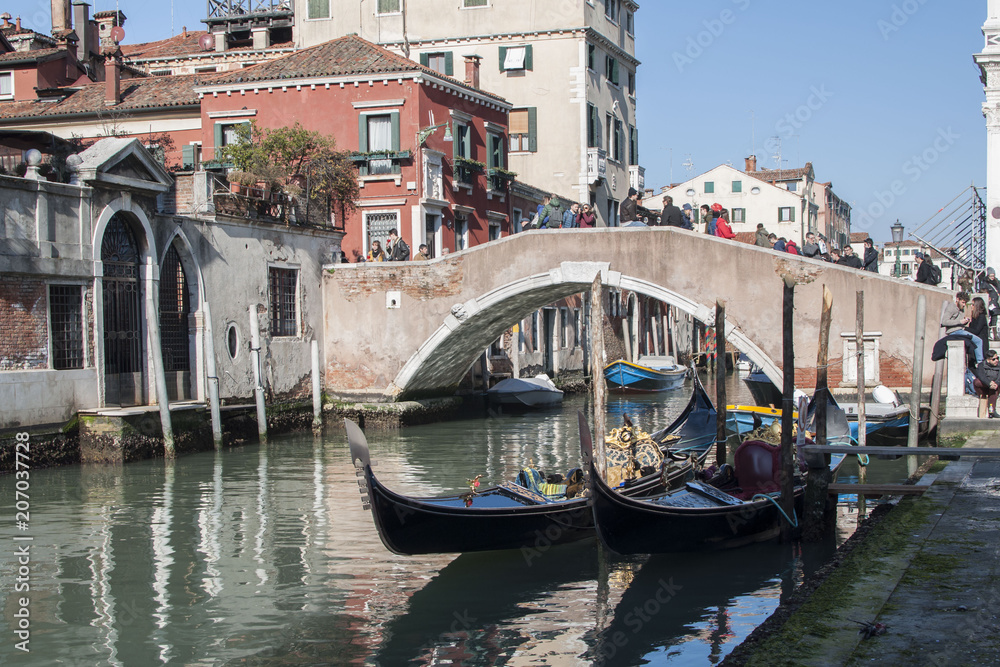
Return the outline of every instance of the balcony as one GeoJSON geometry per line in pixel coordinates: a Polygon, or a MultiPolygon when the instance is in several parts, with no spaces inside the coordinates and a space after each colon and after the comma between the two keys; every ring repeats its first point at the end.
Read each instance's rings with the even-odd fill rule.
{"type": "Polygon", "coordinates": [[[474,186],[477,176],[485,170],[485,165],[477,161],[461,157],[455,157],[453,165],[454,181],[455,185],[461,185],[470,188],[474,186]]]}
{"type": "Polygon", "coordinates": [[[640,193],[644,191],[644,178],[645,168],[637,165],[631,165],[629,168],[629,182],[630,186],[640,193]]]}
{"type": "Polygon", "coordinates": [[[488,173],[489,179],[489,189],[494,192],[499,193],[507,193],[511,182],[516,179],[517,174],[513,172],[498,168],[491,168],[488,173]]]}
{"type": "Polygon", "coordinates": [[[412,158],[409,150],[402,151],[386,151],[358,152],[351,155],[352,162],[358,166],[360,177],[388,175],[393,176],[401,174],[401,161],[412,158]]]}
{"type": "Polygon", "coordinates": [[[598,148],[588,148],[588,182],[595,183],[606,178],[607,168],[607,154],[605,150],[598,148]]]}

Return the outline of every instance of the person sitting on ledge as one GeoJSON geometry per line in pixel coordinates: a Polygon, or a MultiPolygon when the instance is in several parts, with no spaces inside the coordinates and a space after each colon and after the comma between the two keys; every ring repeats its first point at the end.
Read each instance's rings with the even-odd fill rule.
{"type": "Polygon", "coordinates": [[[997,418],[996,405],[997,399],[1000,392],[1000,358],[996,350],[989,350],[986,354],[985,360],[976,367],[973,385],[977,395],[981,398],[988,398],[988,418],[997,418]]]}

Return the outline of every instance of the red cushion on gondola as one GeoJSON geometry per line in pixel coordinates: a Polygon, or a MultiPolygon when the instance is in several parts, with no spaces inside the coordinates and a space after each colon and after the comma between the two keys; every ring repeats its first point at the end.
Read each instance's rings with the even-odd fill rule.
{"type": "Polygon", "coordinates": [[[742,443],[737,449],[734,455],[734,465],[738,485],[746,495],[751,496],[758,493],[770,493],[780,491],[780,448],[764,441],[756,440],[749,440],[742,443]]]}

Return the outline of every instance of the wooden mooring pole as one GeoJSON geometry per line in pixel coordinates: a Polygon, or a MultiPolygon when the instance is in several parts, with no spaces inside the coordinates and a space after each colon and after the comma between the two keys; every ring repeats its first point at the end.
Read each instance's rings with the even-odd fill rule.
{"type": "MultiPolygon", "coordinates": [[[[726,378],[726,364],[716,364],[716,395],[717,417],[716,463],[720,465],[726,463],[727,459],[726,444],[727,439],[726,424],[727,417],[726,412],[727,399],[725,382],[726,378]]],[[[717,349],[717,358],[725,359],[726,342],[725,337],[726,305],[725,301],[716,301],[716,308],[715,325],[717,349]]]]}
{"type": "Polygon", "coordinates": [[[259,439],[261,444],[267,444],[267,427],[263,379],[263,369],[261,363],[261,340],[260,336],[257,304],[248,306],[248,312],[251,336],[251,361],[254,377],[254,387],[259,439]]]}
{"type": "MultiPolygon", "coordinates": [[[[907,447],[917,447],[919,439],[919,419],[923,369],[923,362],[926,322],[926,297],[922,293],[918,298],[916,311],[913,366],[911,386],[910,407],[909,413],[910,418],[907,447]]],[[[907,457],[908,473],[911,476],[915,474],[918,466],[917,461],[914,457],[907,457]]]]}
{"type": "Polygon", "coordinates": [[[591,357],[591,373],[593,392],[594,428],[593,441],[594,445],[593,450],[595,468],[600,476],[605,477],[605,427],[606,405],[606,386],[603,371],[604,366],[603,307],[601,274],[598,273],[593,282],[591,292],[591,328],[590,335],[591,357]]]}
{"type": "Polygon", "coordinates": [[[219,379],[217,375],[212,319],[210,303],[206,300],[203,305],[204,315],[204,341],[206,360],[206,368],[211,419],[214,447],[218,450],[222,448],[223,442],[221,419],[219,391],[219,379]]]}
{"type": "MultiPolygon", "coordinates": [[[[865,367],[864,340],[864,292],[860,290],[856,292],[857,304],[856,329],[855,333],[857,364],[858,422],[858,445],[863,447],[866,443],[865,367]]],[[[864,494],[858,494],[858,522],[862,521],[866,514],[866,500],[864,494]]],[[[859,483],[866,484],[866,466],[859,465],[859,483]]]]}
{"type": "MultiPolygon", "coordinates": [[[[795,283],[793,277],[786,275],[783,280],[783,390],[781,432],[781,508],[789,519],[794,515],[794,480],[794,462],[792,433],[794,421],[793,417],[794,403],[794,349],[793,345],[794,287],[795,283]]],[[[791,540],[794,528],[788,520],[781,520],[781,541],[786,542],[791,540]]]]}
{"type": "MultiPolygon", "coordinates": [[[[813,542],[822,540],[825,532],[825,513],[829,484],[832,478],[829,466],[829,456],[822,455],[814,457],[806,456],[806,460],[809,467],[804,499],[803,522],[803,540],[813,542]]],[[[832,318],[832,293],[824,284],[817,361],[817,381],[814,399],[817,405],[823,405],[827,402],[828,386],[828,366],[829,336],[832,318]]],[[[815,444],[827,445],[827,436],[826,409],[820,409],[817,413],[815,444]]]]}

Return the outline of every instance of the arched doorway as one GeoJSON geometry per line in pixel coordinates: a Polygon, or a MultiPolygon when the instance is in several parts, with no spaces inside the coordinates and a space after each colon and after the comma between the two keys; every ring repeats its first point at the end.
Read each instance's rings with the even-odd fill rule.
{"type": "Polygon", "coordinates": [[[104,344],[105,405],[144,405],[146,385],[142,352],[142,299],[140,283],[140,247],[132,230],[122,214],[116,213],[108,223],[101,243],[104,344]]]}
{"type": "Polygon", "coordinates": [[[191,307],[187,278],[178,251],[174,245],[170,245],[164,257],[160,272],[159,300],[161,347],[168,397],[170,401],[187,400],[191,397],[189,316],[191,307]]]}

